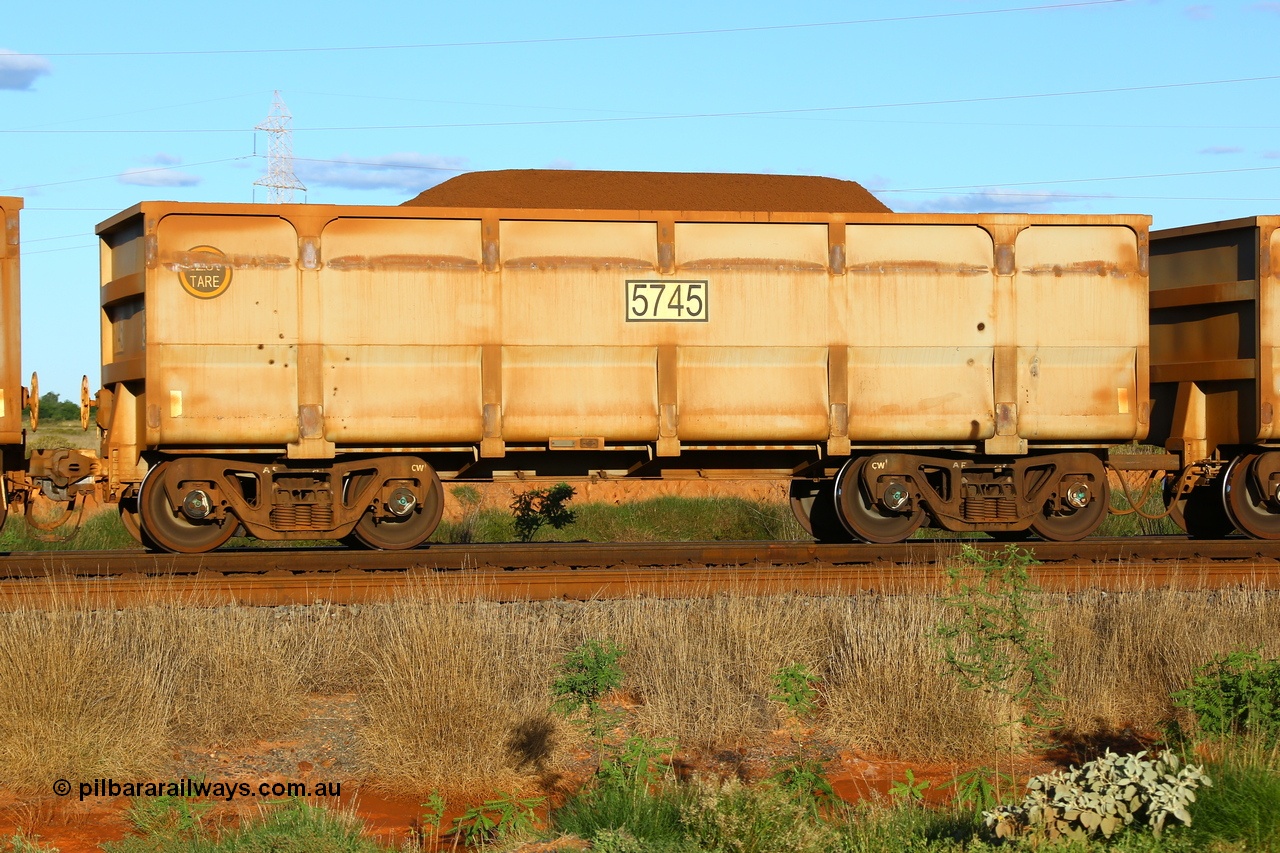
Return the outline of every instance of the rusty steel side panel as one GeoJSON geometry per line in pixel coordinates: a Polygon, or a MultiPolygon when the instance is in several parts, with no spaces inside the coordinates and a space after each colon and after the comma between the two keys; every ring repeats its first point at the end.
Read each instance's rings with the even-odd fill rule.
{"type": "Polygon", "coordinates": [[[481,274],[481,224],[479,220],[385,220],[344,217],[329,221],[320,232],[321,262],[316,288],[305,291],[303,298],[318,303],[319,323],[317,341],[323,346],[320,371],[326,440],[336,444],[373,446],[421,443],[425,435],[440,443],[478,443],[482,437],[482,345],[493,339],[496,311],[492,281],[481,274]]]}
{"type": "Polygon", "coordinates": [[[207,444],[216,440],[230,446],[296,442],[307,414],[298,407],[299,329],[298,235],[293,225],[280,217],[180,216],[164,216],[155,227],[155,258],[147,258],[146,431],[148,445],[207,444]],[[221,292],[195,295],[184,285],[184,277],[218,270],[227,278],[221,292]]]}
{"type": "Polygon", "coordinates": [[[826,440],[830,433],[826,313],[830,280],[828,226],[821,224],[675,223],[675,279],[706,282],[709,315],[707,323],[670,323],[660,330],[649,329],[663,324],[628,324],[651,335],[655,343],[675,347],[675,417],[673,426],[682,442],[826,440]]]}
{"type": "Polygon", "coordinates": [[[1218,447],[1274,440],[1274,423],[1278,389],[1273,344],[1280,343],[1280,308],[1271,246],[1280,217],[1255,217],[1153,232],[1151,236],[1151,373],[1154,402],[1152,441],[1195,461],[1214,456],[1218,447]]]}
{"type": "Polygon", "coordinates": [[[1009,320],[997,316],[994,300],[994,247],[991,235],[978,225],[876,225],[847,226],[847,312],[853,319],[847,341],[848,433],[852,441],[939,441],[972,442],[992,438],[995,433],[993,354],[1000,324],[1009,320]]]}
{"type": "Polygon", "coordinates": [[[1126,227],[1083,226],[1067,228],[1031,226],[1018,233],[1014,250],[1017,327],[1018,422],[1020,435],[1030,440],[1075,441],[1117,441],[1144,438],[1148,427],[1147,388],[1148,333],[1146,321],[1148,289],[1147,270],[1138,234],[1126,227]]]}
{"type": "Polygon", "coordinates": [[[22,198],[0,197],[0,445],[11,446],[22,444],[22,393],[20,285],[19,272],[20,248],[19,212],[23,206],[22,198]]]}
{"type": "Polygon", "coordinates": [[[658,263],[658,233],[656,223],[505,220],[495,223],[499,256],[491,258],[499,272],[495,286],[500,312],[484,343],[500,345],[490,355],[492,378],[486,377],[489,434],[514,442],[545,442],[551,437],[606,436],[612,441],[654,441],[658,435],[658,359],[654,329],[636,330],[623,323],[625,278],[654,278],[658,263]]]}

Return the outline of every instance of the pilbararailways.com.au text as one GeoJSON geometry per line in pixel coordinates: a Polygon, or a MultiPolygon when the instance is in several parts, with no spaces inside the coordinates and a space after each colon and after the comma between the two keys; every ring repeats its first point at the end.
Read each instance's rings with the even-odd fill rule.
{"type": "MultiPolygon", "coordinates": [[[[164,781],[132,781],[121,782],[108,778],[100,778],[81,782],[75,786],[80,802],[90,798],[139,797],[154,797],[165,796],[198,799],[216,799],[231,802],[238,798],[279,797],[341,797],[342,783],[338,781],[309,783],[303,782],[265,781],[257,784],[243,781],[211,781],[188,778],[164,781]]],[[[72,782],[60,778],[53,785],[53,792],[60,797],[69,796],[73,790],[72,782]]]]}

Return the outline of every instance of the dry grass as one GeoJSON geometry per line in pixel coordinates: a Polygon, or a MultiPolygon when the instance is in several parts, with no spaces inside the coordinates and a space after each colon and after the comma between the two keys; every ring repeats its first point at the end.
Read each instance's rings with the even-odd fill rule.
{"type": "Polygon", "coordinates": [[[152,771],[159,765],[174,697],[174,655],[166,638],[150,631],[145,613],[101,614],[61,610],[4,614],[0,638],[0,777],[17,788],[44,789],[56,779],[87,779],[107,774],[152,771]]]}
{"type": "Polygon", "coordinates": [[[424,595],[399,603],[363,610],[360,624],[368,670],[361,696],[367,719],[359,731],[363,764],[381,783],[393,787],[465,788],[473,784],[511,784],[516,771],[540,771],[551,761],[556,728],[548,716],[548,689],[555,646],[554,633],[546,621],[530,617],[529,608],[515,608],[483,602],[452,602],[424,595]]]}
{"type": "Polygon", "coordinates": [[[628,675],[624,688],[637,702],[634,725],[646,735],[677,738],[681,744],[693,747],[739,745],[755,740],[778,725],[777,706],[766,698],[774,692],[769,675],[784,666],[798,661],[816,669],[824,650],[823,606],[818,600],[795,597],[766,598],[722,595],[702,600],[675,600],[645,599],[597,604],[583,616],[566,642],[571,645],[589,637],[610,637],[628,652],[621,662],[628,675]]]}
{"type": "MultiPolygon", "coordinates": [[[[980,692],[966,691],[947,673],[933,635],[945,607],[930,596],[770,597],[723,595],[700,599],[496,604],[478,600],[448,601],[425,593],[382,606],[257,609],[157,606],[119,612],[78,609],[0,614],[0,771],[8,783],[38,789],[54,780],[161,771],[178,742],[232,744],[289,734],[317,693],[356,693],[364,713],[355,734],[366,773],[397,789],[519,787],[545,770],[562,768],[566,753],[584,746],[580,730],[548,715],[553,670],[566,652],[585,639],[611,639],[622,645],[629,727],[649,736],[674,738],[686,747],[731,747],[764,740],[781,724],[769,675],[786,664],[803,663],[819,676],[823,695],[816,733],[837,746],[908,759],[980,760],[1017,745],[1009,707],[980,692]]],[[[1063,722],[1076,735],[1155,729],[1174,712],[1167,697],[1213,656],[1233,649],[1261,647],[1265,655],[1280,656],[1280,594],[1242,590],[1208,593],[1163,590],[1109,595],[1097,592],[1041,597],[1037,618],[1057,654],[1063,722]]]]}
{"type": "Polygon", "coordinates": [[[830,738],[871,753],[934,759],[971,759],[1007,749],[1016,732],[1000,723],[1010,717],[1010,709],[995,698],[964,689],[947,671],[932,634],[944,616],[944,606],[936,599],[918,596],[889,597],[869,596],[836,603],[831,607],[829,663],[827,669],[825,734],[830,738]]]}
{"type": "Polygon", "coordinates": [[[1084,733],[1132,730],[1151,733],[1173,714],[1169,693],[1187,686],[1194,671],[1215,656],[1234,650],[1260,648],[1266,656],[1280,657],[1280,597],[1275,593],[1242,589],[1209,592],[1162,590],[1117,594],[1090,592],[1074,596],[1042,617],[1062,672],[1056,689],[1063,697],[1063,722],[1068,730],[1084,733]]]}

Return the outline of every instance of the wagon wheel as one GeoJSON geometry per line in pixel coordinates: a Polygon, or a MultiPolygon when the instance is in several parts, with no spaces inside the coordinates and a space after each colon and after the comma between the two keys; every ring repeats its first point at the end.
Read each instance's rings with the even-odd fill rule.
{"type": "Polygon", "coordinates": [[[141,527],[138,508],[138,501],[136,496],[120,499],[117,505],[118,512],[122,525],[129,534],[141,544],[144,540],[141,527]]]}
{"type": "Polygon", "coordinates": [[[1255,539],[1280,539],[1280,514],[1272,509],[1267,495],[1253,474],[1260,455],[1252,454],[1234,460],[1223,477],[1223,501],[1227,515],[1235,522],[1235,526],[1255,539]]]}
{"type": "Polygon", "coordinates": [[[834,480],[836,510],[845,528],[855,537],[866,542],[884,544],[903,541],[923,525],[925,513],[917,501],[908,512],[893,512],[879,507],[874,496],[868,494],[863,485],[861,474],[867,462],[867,457],[849,459],[834,480]]]}
{"type": "Polygon", "coordinates": [[[1051,541],[1076,541],[1092,534],[1107,516],[1110,499],[1108,482],[1105,476],[1094,478],[1089,487],[1096,491],[1085,506],[1076,508],[1066,506],[1056,497],[1046,503],[1041,513],[1031,525],[1031,529],[1043,539],[1051,541]]]}
{"type": "Polygon", "coordinates": [[[198,553],[212,550],[226,543],[235,533],[238,526],[234,518],[224,518],[221,523],[212,519],[201,521],[191,520],[180,506],[173,506],[166,493],[165,486],[171,477],[172,463],[162,463],[149,470],[142,483],[137,503],[141,523],[140,530],[144,544],[177,553],[198,553]]]}
{"type": "Polygon", "coordinates": [[[1225,510],[1225,501],[1222,491],[1223,478],[1219,477],[1205,484],[1196,486],[1184,493],[1179,493],[1177,480],[1167,481],[1165,488],[1165,500],[1169,517],[1194,539],[1220,539],[1234,531],[1235,525],[1225,510]]]}
{"type": "Polygon", "coordinates": [[[806,532],[820,542],[845,543],[851,541],[850,535],[840,521],[836,511],[834,495],[834,481],[830,479],[814,480],[792,480],[790,486],[790,504],[797,521],[806,532]]]}
{"type": "Polygon", "coordinates": [[[425,495],[415,495],[416,504],[403,518],[377,517],[371,509],[365,512],[355,527],[352,534],[358,541],[371,548],[386,550],[403,550],[413,548],[423,543],[435,530],[442,516],[444,501],[443,487],[437,475],[429,469],[430,481],[426,484],[425,495]]]}

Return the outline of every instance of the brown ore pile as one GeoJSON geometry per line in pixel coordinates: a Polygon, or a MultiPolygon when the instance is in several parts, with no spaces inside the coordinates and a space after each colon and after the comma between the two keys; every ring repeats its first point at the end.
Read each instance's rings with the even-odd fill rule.
{"type": "Polygon", "coordinates": [[[403,204],[412,206],[486,208],[527,208],[659,211],[769,211],[815,213],[886,213],[892,211],[856,182],[818,176],[712,173],[679,173],[532,169],[471,172],[457,176],[423,192],[403,204]]]}

